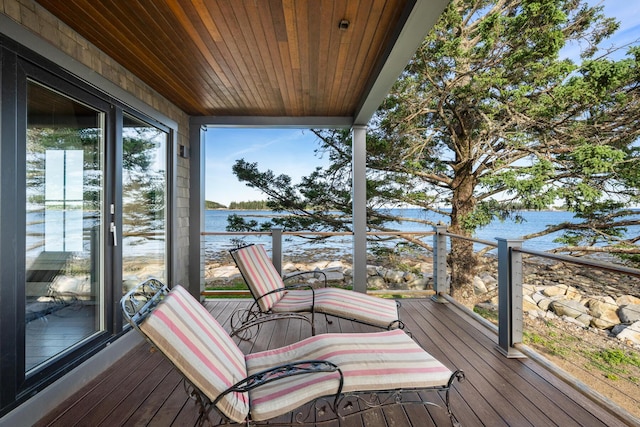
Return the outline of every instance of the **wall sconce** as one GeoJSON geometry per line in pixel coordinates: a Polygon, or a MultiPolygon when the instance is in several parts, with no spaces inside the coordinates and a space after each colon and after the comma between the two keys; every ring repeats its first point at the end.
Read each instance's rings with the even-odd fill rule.
{"type": "Polygon", "coordinates": [[[185,146],[180,144],[178,147],[178,153],[179,157],[187,159],[189,158],[189,148],[185,146]]]}

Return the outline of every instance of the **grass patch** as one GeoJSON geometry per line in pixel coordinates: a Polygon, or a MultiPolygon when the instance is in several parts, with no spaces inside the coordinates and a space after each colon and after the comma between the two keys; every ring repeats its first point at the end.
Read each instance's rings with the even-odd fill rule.
{"type": "Polygon", "coordinates": [[[473,309],[474,312],[482,317],[487,320],[495,324],[499,323],[498,322],[498,312],[494,310],[490,310],[476,306],[473,309]]]}
{"type": "Polygon", "coordinates": [[[567,341],[574,341],[573,337],[564,337],[564,339],[552,339],[556,334],[550,334],[554,331],[548,331],[548,336],[544,336],[533,332],[523,331],[523,343],[542,350],[552,355],[563,357],[569,353],[569,347],[566,345],[567,341]]]}
{"type": "Polygon", "coordinates": [[[604,349],[604,350],[584,352],[589,361],[590,365],[602,372],[605,377],[611,380],[616,381],[622,376],[626,377],[634,383],[638,384],[637,370],[640,369],[640,356],[636,353],[630,352],[626,352],[620,349],[604,349]]]}
{"type": "Polygon", "coordinates": [[[229,299],[247,299],[252,298],[247,286],[243,281],[237,281],[230,284],[226,284],[223,286],[207,286],[204,291],[247,291],[247,295],[219,295],[221,296],[213,295],[209,295],[205,298],[210,299],[222,298],[229,299]]]}

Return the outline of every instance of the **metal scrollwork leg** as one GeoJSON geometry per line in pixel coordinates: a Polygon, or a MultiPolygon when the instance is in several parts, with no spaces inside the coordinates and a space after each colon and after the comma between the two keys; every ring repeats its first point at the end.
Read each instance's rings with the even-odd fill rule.
{"type": "Polygon", "coordinates": [[[452,375],[448,383],[446,391],[445,401],[448,414],[453,426],[456,427],[461,426],[460,422],[456,418],[451,409],[450,402],[450,392],[453,381],[456,379],[460,382],[463,382],[465,379],[465,373],[461,370],[456,370],[452,375]]]}
{"type": "Polygon", "coordinates": [[[249,308],[248,310],[238,311],[233,314],[230,320],[231,330],[231,335],[232,337],[236,336],[242,340],[249,341],[253,340],[258,333],[260,328],[260,322],[255,323],[259,316],[259,314],[249,308]]]}

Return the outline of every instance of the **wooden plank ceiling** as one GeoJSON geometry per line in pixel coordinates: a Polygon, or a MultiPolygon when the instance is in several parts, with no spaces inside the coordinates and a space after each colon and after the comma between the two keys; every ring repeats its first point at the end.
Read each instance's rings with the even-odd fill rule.
{"type": "Polygon", "coordinates": [[[36,0],[44,7],[92,43],[132,72],[191,116],[353,117],[398,35],[406,17],[406,10],[413,2],[409,0],[140,0],[114,1],[77,0],[36,0]],[[339,23],[344,20],[349,22],[348,29],[339,29],[339,23]]]}

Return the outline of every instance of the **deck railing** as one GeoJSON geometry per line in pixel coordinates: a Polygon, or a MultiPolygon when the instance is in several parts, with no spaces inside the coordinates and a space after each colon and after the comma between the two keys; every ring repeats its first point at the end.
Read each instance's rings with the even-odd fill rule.
{"type": "Polygon", "coordinates": [[[434,289],[436,293],[436,298],[450,294],[450,287],[448,278],[446,261],[448,252],[447,239],[461,239],[488,246],[497,247],[498,269],[498,321],[499,349],[508,357],[521,357],[521,352],[514,347],[523,341],[523,254],[554,261],[569,263],[595,269],[622,274],[635,277],[640,277],[640,270],[607,262],[590,259],[557,254],[522,248],[522,239],[513,239],[497,238],[495,242],[471,238],[446,232],[446,227],[440,226],[435,229],[434,240],[434,289]]]}
{"type": "MultiPolygon", "coordinates": [[[[479,312],[491,319],[498,334],[498,350],[508,358],[531,357],[542,363],[547,363],[545,357],[554,356],[565,360],[568,365],[581,364],[577,371],[571,371],[565,380],[573,384],[578,377],[578,384],[603,384],[600,388],[578,385],[585,392],[614,403],[631,402],[624,408],[639,407],[637,392],[640,388],[640,379],[636,368],[623,374],[617,370],[610,374],[597,364],[600,359],[587,359],[583,353],[617,356],[620,348],[632,358],[632,365],[636,365],[639,357],[638,350],[614,338],[599,342],[589,342],[588,351],[568,344],[581,340],[586,333],[599,334],[576,325],[575,330],[565,321],[556,321],[550,312],[544,312],[541,307],[536,307],[538,314],[532,312],[530,293],[533,287],[539,294],[544,289],[567,282],[582,287],[584,279],[601,280],[601,287],[606,295],[637,294],[636,279],[640,279],[640,270],[608,262],[525,249],[521,239],[498,238],[489,241],[448,233],[445,226],[436,226],[432,232],[371,232],[370,236],[381,236],[418,235],[422,238],[432,236],[432,290],[415,292],[390,289],[386,294],[427,297],[431,295],[436,302],[451,302],[451,269],[447,262],[452,240],[459,239],[473,242],[474,249],[490,253],[482,259],[486,267],[480,275],[490,275],[493,284],[497,280],[497,288],[491,287],[488,293],[477,296],[479,300],[492,302],[480,305],[479,312]],[[535,354],[540,351],[547,356],[541,358],[535,354]],[[608,384],[602,383],[605,374],[608,384]]],[[[283,267],[283,251],[289,256],[289,248],[283,249],[283,242],[289,237],[331,237],[350,236],[348,232],[336,233],[287,232],[278,229],[264,232],[230,232],[202,233],[203,235],[246,236],[270,236],[274,264],[281,274],[283,267]]]]}
{"type": "MultiPolygon", "coordinates": [[[[268,231],[250,232],[202,232],[200,236],[227,236],[231,237],[236,236],[271,236],[272,261],[277,271],[282,275],[283,247],[283,238],[287,236],[294,237],[322,237],[326,238],[344,236],[353,236],[353,232],[321,232],[299,231],[285,231],[278,228],[274,228],[268,231]]],[[[382,237],[387,236],[391,237],[412,236],[427,236],[434,235],[436,231],[377,231],[375,232],[367,232],[367,236],[375,236],[382,237]]]]}
{"type": "MultiPolygon", "coordinates": [[[[519,239],[498,238],[494,241],[484,240],[448,233],[445,226],[436,226],[433,231],[369,232],[368,236],[402,236],[406,235],[421,236],[433,235],[433,277],[434,299],[442,302],[446,300],[445,296],[451,294],[450,285],[450,278],[447,266],[447,259],[449,248],[447,239],[460,239],[470,241],[476,244],[497,248],[498,304],[498,347],[506,357],[522,357],[522,353],[515,347],[523,341],[523,254],[550,260],[575,264],[596,269],[640,277],[640,270],[606,262],[526,249],[522,247],[523,240],[519,239]]],[[[281,228],[262,232],[201,232],[202,236],[270,236],[273,262],[277,270],[282,274],[283,240],[284,236],[314,237],[352,236],[351,232],[309,232],[305,231],[285,232],[281,228]]],[[[403,292],[394,290],[395,295],[403,292]]]]}

